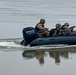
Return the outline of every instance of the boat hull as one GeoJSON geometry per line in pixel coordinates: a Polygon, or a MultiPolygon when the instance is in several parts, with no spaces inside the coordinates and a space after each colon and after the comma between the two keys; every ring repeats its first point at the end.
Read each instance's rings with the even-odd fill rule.
{"type": "Polygon", "coordinates": [[[24,46],[30,45],[31,46],[35,46],[44,45],[57,44],[67,44],[72,45],[76,44],[76,31],[73,31],[67,34],[56,35],[54,36],[50,35],[50,32],[48,37],[43,36],[40,38],[37,33],[36,34],[35,28],[31,27],[30,27],[23,28],[23,32],[22,30],[23,36],[23,42],[22,40],[20,44],[24,46]]]}
{"type": "Polygon", "coordinates": [[[38,38],[34,40],[30,43],[30,46],[35,46],[44,45],[57,44],[65,44],[72,45],[76,44],[76,36],[61,36],[57,37],[52,37],[42,38],[38,38]]]}

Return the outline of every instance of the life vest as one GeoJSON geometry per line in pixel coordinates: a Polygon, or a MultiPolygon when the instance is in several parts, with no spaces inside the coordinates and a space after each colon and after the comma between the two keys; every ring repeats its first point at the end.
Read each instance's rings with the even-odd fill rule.
{"type": "Polygon", "coordinates": [[[56,35],[58,35],[60,30],[56,28],[52,29],[51,28],[49,35],[52,36],[53,36],[53,35],[56,30],[56,35]]]}
{"type": "Polygon", "coordinates": [[[35,26],[35,31],[37,32],[41,30],[41,28],[40,30],[37,26],[40,24],[41,24],[42,28],[43,27],[45,26],[43,24],[39,23],[35,26]]]}

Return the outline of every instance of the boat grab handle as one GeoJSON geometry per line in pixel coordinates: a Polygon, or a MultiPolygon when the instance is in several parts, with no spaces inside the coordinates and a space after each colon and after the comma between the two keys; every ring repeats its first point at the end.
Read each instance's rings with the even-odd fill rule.
{"type": "Polygon", "coordinates": [[[49,39],[52,40],[56,40],[54,39],[49,39]]]}

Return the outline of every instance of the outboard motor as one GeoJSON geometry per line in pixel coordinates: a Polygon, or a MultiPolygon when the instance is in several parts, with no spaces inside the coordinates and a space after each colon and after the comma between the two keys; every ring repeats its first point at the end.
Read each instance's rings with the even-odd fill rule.
{"type": "Polygon", "coordinates": [[[23,36],[23,39],[20,44],[24,46],[26,46],[26,45],[31,43],[33,40],[37,38],[36,35],[37,35],[35,31],[35,28],[31,27],[26,27],[28,28],[23,28],[22,32],[23,36]]]}

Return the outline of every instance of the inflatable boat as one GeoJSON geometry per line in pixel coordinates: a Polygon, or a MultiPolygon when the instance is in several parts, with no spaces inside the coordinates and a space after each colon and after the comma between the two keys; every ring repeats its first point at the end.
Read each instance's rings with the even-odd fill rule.
{"type": "Polygon", "coordinates": [[[31,46],[37,46],[44,45],[57,44],[62,44],[75,45],[76,43],[76,31],[73,31],[66,35],[63,35],[51,36],[46,37],[44,36],[40,38],[38,36],[35,31],[35,28],[31,27],[26,27],[28,28],[23,28],[22,33],[23,35],[23,39],[20,44],[24,46],[30,45],[31,46]]]}

